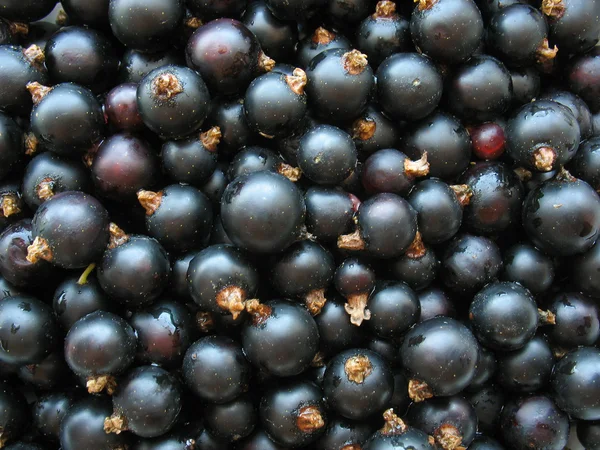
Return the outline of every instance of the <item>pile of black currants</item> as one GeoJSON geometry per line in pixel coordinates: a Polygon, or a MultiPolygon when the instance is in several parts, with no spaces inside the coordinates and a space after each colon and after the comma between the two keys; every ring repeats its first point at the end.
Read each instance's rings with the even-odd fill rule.
{"type": "Polygon", "coordinates": [[[600,46],[600,0],[60,0],[0,0],[0,449],[23,450],[527,450],[600,449],[600,46]]]}

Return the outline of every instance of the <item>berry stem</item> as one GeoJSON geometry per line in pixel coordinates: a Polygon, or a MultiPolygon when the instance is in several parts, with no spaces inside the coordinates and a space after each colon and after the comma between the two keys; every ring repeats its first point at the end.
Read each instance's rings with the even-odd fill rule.
{"type": "Polygon", "coordinates": [[[426,254],[427,250],[422,240],[421,232],[417,231],[414,239],[411,245],[406,251],[406,256],[411,259],[417,259],[421,258],[426,254]]]}
{"type": "Polygon", "coordinates": [[[255,326],[259,326],[266,322],[271,315],[272,311],[272,308],[266,305],[262,304],[256,299],[253,299],[246,301],[245,310],[253,316],[253,323],[255,326]]]}
{"type": "Polygon", "coordinates": [[[56,194],[54,193],[55,181],[51,178],[47,177],[47,178],[42,179],[36,188],[36,193],[37,197],[41,200],[46,201],[53,197],[56,194]]]}
{"type": "Polygon", "coordinates": [[[78,285],[84,285],[88,283],[88,278],[91,273],[95,269],[96,265],[95,263],[90,263],[79,278],[77,282],[78,285]]]}
{"type": "Polygon", "coordinates": [[[540,147],[534,151],[533,156],[533,162],[535,167],[538,171],[545,172],[551,171],[555,162],[557,157],[556,153],[553,148],[547,147],[540,147]]]}
{"type": "Polygon", "coordinates": [[[537,50],[537,55],[536,60],[539,65],[541,70],[545,72],[550,72],[552,68],[554,59],[555,59],[558,52],[558,48],[556,45],[552,48],[549,47],[549,43],[546,37],[539,46],[537,50]]]}
{"type": "Polygon", "coordinates": [[[129,241],[129,237],[124,231],[114,223],[111,222],[109,226],[109,233],[110,235],[109,240],[108,249],[113,249],[119,246],[124,244],[129,241]]]}
{"type": "Polygon", "coordinates": [[[424,152],[420,159],[413,161],[408,158],[405,159],[404,163],[404,167],[405,173],[409,176],[413,178],[420,177],[428,175],[430,169],[430,165],[427,160],[427,152],[424,152]]]}
{"type": "Polygon", "coordinates": [[[0,205],[0,210],[5,218],[7,218],[13,215],[17,214],[21,212],[20,203],[19,199],[17,195],[12,193],[8,193],[3,195],[2,194],[0,205]]]}
{"type": "Polygon", "coordinates": [[[104,391],[109,395],[113,395],[117,387],[116,380],[113,376],[109,375],[101,375],[94,377],[90,377],[87,379],[86,386],[88,393],[93,394],[98,394],[104,391]]]}
{"type": "Polygon", "coordinates": [[[353,125],[353,134],[352,138],[356,140],[366,141],[370,139],[374,136],[376,129],[376,122],[371,119],[362,118],[356,120],[353,125]]]}
{"type": "Polygon", "coordinates": [[[312,405],[308,405],[300,408],[296,421],[296,425],[301,432],[309,434],[314,432],[324,427],[325,423],[323,419],[322,415],[318,407],[312,405]]]}
{"type": "Polygon", "coordinates": [[[44,260],[50,262],[53,260],[53,256],[52,251],[48,243],[43,237],[37,236],[34,240],[32,244],[28,246],[26,260],[35,265],[39,260],[44,260]]]}
{"type": "Polygon", "coordinates": [[[464,207],[469,205],[471,199],[473,195],[472,189],[466,183],[461,185],[450,185],[451,189],[454,190],[460,204],[464,207]]]}
{"type": "Polygon", "coordinates": [[[519,167],[514,169],[515,174],[519,177],[520,181],[524,183],[530,180],[533,176],[532,172],[522,167],[519,167]]]}
{"type": "Polygon", "coordinates": [[[312,42],[319,45],[327,45],[336,38],[336,34],[322,27],[318,27],[315,31],[312,36],[312,42]]]}
{"type": "Polygon", "coordinates": [[[345,71],[350,75],[359,75],[365,70],[368,65],[367,56],[359,51],[355,49],[342,55],[342,64],[345,71]]]}
{"type": "Polygon", "coordinates": [[[323,352],[319,351],[318,351],[313,358],[310,365],[312,367],[316,367],[316,368],[325,366],[325,356],[323,352]]]}
{"type": "Polygon", "coordinates": [[[169,100],[183,92],[183,86],[177,76],[172,73],[164,72],[153,79],[151,83],[152,94],[156,99],[164,102],[169,100]]]}
{"type": "Polygon", "coordinates": [[[185,20],[184,25],[189,28],[194,30],[198,28],[203,25],[203,23],[201,19],[197,17],[190,17],[185,20]]]}
{"type": "Polygon", "coordinates": [[[347,359],[344,365],[344,369],[347,377],[351,382],[358,384],[362,384],[368,376],[372,373],[373,369],[372,364],[369,359],[366,355],[357,355],[347,359]]]}
{"type": "Polygon", "coordinates": [[[220,290],[216,296],[216,304],[222,309],[231,313],[234,320],[236,320],[241,313],[246,307],[245,303],[246,295],[245,291],[239,287],[235,286],[230,286],[220,290]]]}
{"type": "Polygon", "coordinates": [[[279,164],[277,172],[282,175],[289,179],[289,180],[293,182],[297,182],[301,178],[302,172],[300,168],[292,166],[283,162],[279,164]]]}
{"type": "Polygon", "coordinates": [[[147,216],[153,215],[160,206],[162,201],[163,193],[162,191],[156,192],[145,190],[138,190],[137,195],[138,201],[145,210],[147,216]]]}
{"type": "Polygon", "coordinates": [[[337,243],[338,248],[346,250],[358,251],[366,249],[366,243],[362,238],[358,229],[358,227],[353,233],[345,235],[339,236],[337,243]]]}
{"type": "Polygon", "coordinates": [[[19,22],[9,22],[9,26],[10,32],[14,35],[19,35],[24,36],[28,35],[29,31],[29,27],[28,24],[19,22]]]}
{"type": "Polygon", "coordinates": [[[420,402],[433,397],[433,392],[429,386],[425,382],[414,379],[410,379],[409,382],[408,389],[409,397],[415,402],[420,402]]]}
{"type": "Polygon", "coordinates": [[[385,423],[381,430],[381,434],[387,436],[398,436],[404,434],[408,428],[404,421],[397,416],[391,408],[383,412],[383,416],[385,423]]]}
{"type": "Polygon", "coordinates": [[[220,128],[221,127],[215,126],[204,132],[200,134],[200,140],[205,148],[209,151],[214,153],[217,149],[217,147],[220,142],[222,135],[220,128]]]}
{"type": "Polygon", "coordinates": [[[310,313],[314,316],[318,315],[321,311],[325,304],[327,300],[325,296],[325,288],[313,290],[306,294],[305,299],[305,304],[310,313]]]}
{"type": "Polygon", "coordinates": [[[26,86],[32,97],[33,104],[37,104],[53,89],[50,87],[44,86],[37,82],[29,82],[26,86]]]}
{"type": "Polygon", "coordinates": [[[558,173],[555,178],[559,181],[569,182],[573,182],[577,181],[577,178],[573,177],[569,171],[563,167],[562,166],[560,170],[558,173]]]}
{"type": "Polygon", "coordinates": [[[347,302],[344,306],[345,310],[350,316],[350,320],[353,325],[360,326],[364,320],[370,320],[371,316],[370,310],[366,308],[367,306],[369,293],[361,293],[348,296],[347,302]]]}
{"type": "Polygon", "coordinates": [[[307,77],[306,72],[299,68],[295,68],[292,75],[285,75],[286,82],[290,88],[295,94],[299,95],[303,95],[305,87],[307,83],[307,77]]]}

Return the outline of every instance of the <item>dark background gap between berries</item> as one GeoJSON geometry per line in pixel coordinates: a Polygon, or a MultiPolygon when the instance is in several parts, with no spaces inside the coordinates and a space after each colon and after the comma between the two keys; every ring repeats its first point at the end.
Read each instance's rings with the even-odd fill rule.
{"type": "Polygon", "coordinates": [[[600,242],[600,46],[600,0],[246,0],[5,0],[0,7],[0,448],[27,450],[215,450],[391,450],[410,447],[425,449],[600,449],[600,242]]]}

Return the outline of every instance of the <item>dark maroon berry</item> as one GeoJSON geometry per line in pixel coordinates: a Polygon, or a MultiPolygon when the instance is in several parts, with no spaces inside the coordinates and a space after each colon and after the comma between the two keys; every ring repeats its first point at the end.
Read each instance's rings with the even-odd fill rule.
{"type": "Polygon", "coordinates": [[[319,27],[314,32],[310,33],[303,39],[299,42],[296,52],[297,64],[302,68],[306,68],[314,57],[326,50],[336,49],[341,48],[349,51],[352,47],[351,42],[338,32],[319,27]]]}
{"type": "Polygon", "coordinates": [[[406,417],[408,423],[432,436],[439,447],[446,450],[453,449],[457,446],[468,446],[473,441],[477,427],[477,417],[476,412],[472,405],[461,396],[450,396],[452,397],[434,398],[411,404],[406,417]]]}
{"type": "Polygon", "coordinates": [[[146,52],[151,52],[165,49],[174,36],[177,29],[181,24],[184,14],[183,0],[153,0],[147,3],[141,4],[133,0],[110,0],[108,12],[111,29],[116,38],[129,48],[146,52]]]}
{"type": "Polygon", "coordinates": [[[452,240],[447,247],[441,259],[441,268],[442,282],[447,288],[456,293],[475,293],[484,286],[496,279],[499,274],[503,264],[499,248],[495,242],[485,237],[467,234],[463,234],[452,240]]]}
{"type": "Polygon", "coordinates": [[[399,337],[405,333],[408,329],[418,321],[420,314],[420,305],[419,300],[415,292],[407,285],[401,282],[379,282],[369,299],[369,309],[371,312],[371,317],[367,324],[369,328],[377,335],[384,338],[394,338],[399,337]]]}
{"type": "Polygon", "coordinates": [[[578,346],[593,346],[600,336],[600,313],[598,307],[594,301],[578,293],[558,293],[551,301],[549,305],[549,311],[552,312],[555,318],[555,323],[549,330],[549,335],[555,343],[564,348],[572,348],[578,346]]]}
{"type": "Polygon", "coordinates": [[[24,143],[24,137],[23,132],[20,127],[16,124],[12,118],[0,112],[0,180],[4,179],[22,160],[25,152],[24,143]]]}
{"type": "Polygon", "coordinates": [[[401,147],[406,154],[412,159],[419,159],[426,151],[430,168],[429,175],[447,180],[454,179],[468,167],[471,155],[471,141],[467,130],[456,117],[438,110],[408,129],[403,137],[401,147]]]}
{"type": "Polygon", "coordinates": [[[242,328],[242,345],[246,356],[254,366],[264,368],[270,373],[279,377],[297,375],[308,368],[318,349],[319,337],[318,328],[314,320],[308,311],[298,304],[282,300],[273,300],[263,304],[254,299],[246,301],[246,310],[251,314],[251,318],[242,328]],[[303,344],[297,347],[298,342],[303,344]]]}
{"type": "Polygon", "coordinates": [[[261,171],[238,177],[229,184],[222,195],[221,204],[221,218],[224,229],[230,239],[237,245],[248,250],[261,253],[272,253],[284,250],[299,237],[304,220],[306,209],[301,191],[289,180],[281,175],[266,171],[261,171]]]}
{"type": "Polygon", "coordinates": [[[313,58],[306,69],[308,80],[306,91],[311,108],[316,116],[328,121],[341,122],[357,118],[366,108],[374,83],[374,74],[367,61],[366,55],[357,50],[338,49],[325,50],[313,58]]]}
{"type": "Polygon", "coordinates": [[[500,427],[504,440],[516,450],[527,450],[533,448],[541,448],[549,450],[560,450],[565,448],[569,435],[569,420],[567,415],[559,409],[551,399],[542,395],[512,399],[508,401],[502,412],[500,427]]]}
{"type": "Polygon", "coordinates": [[[537,63],[543,65],[553,60],[557,52],[557,47],[551,48],[548,44],[548,26],[542,13],[531,5],[519,2],[501,9],[494,14],[490,21],[487,32],[487,45],[492,53],[496,55],[509,67],[526,67],[537,63]]]}
{"type": "Polygon", "coordinates": [[[242,23],[234,19],[220,18],[207,23],[196,30],[188,42],[186,49],[186,57],[188,66],[198,71],[212,92],[229,96],[241,93],[245,90],[252,79],[261,71],[269,71],[275,63],[263,53],[258,40],[250,30],[242,23]]]}
{"type": "Polygon", "coordinates": [[[480,11],[473,0],[420,0],[413,12],[411,19],[410,28],[413,41],[416,47],[423,53],[442,63],[456,63],[467,60],[477,49],[482,41],[484,26],[480,11]]]}
{"type": "Polygon", "coordinates": [[[188,388],[204,401],[221,404],[229,402],[239,396],[247,390],[251,372],[249,364],[245,358],[240,344],[228,337],[222,336],[207,336],[192,344],[188,349],[183,360],[183,377],[188,388]]]}
{"type": "Polygon", "coordinates": [[[127,235],[112,223],[111,228],[111,242],[98,264],[98,280],[102,288],[109,296],[122,303],[135,308],[152,303],[161,294],[168,284],[170,269],[169,259],[165,250],[155,239],[141,235],[127,235]]]}
{"type": "Polygon", "coordinates": [[[180,184],[173,184],[157,192],[141,190],[137,193],[138,200],[146,212],[146,229],[149,235],[157,239],[168,251],[185,252],[203,247],[208,243],[213,219],[212,206],[208,198],[199,190],[191,186],[180,184]]]}
{"type": "Polygon", "coordinates": [[[504,152],[506,141],[504,130],[498,124],[491,122],[487,122],[480,125],[469,128],[469,132],[472,141],[473,153],[479,158],[485,160],[493,160],[499,158],[504,152]]]}
{"type": "Polygon", "coordinates": [[[104,422],[107,416],[111,415],[112,409],[111,404],[109,399],[105,397],[91,397],[89,396],[77,401],[69,408],[62,421],[59,435],[61,448],[64,450],[76,450],[84,448],[92,450],[100,450],[108,448],[117,448],[125,446],[130,443],[130,437],[127,433],[119,434],[106,433],[104,429],[104,422]]]}
{"type": "Polygon", "coordinates": [[[145,125],[154,132],[165,138],[179,138],[187,135],[199,129],[209,113],[210,105],[210,94],[202,78],[194,71],[186,67],[171,65],[157,68],[150,72],[140,81],[137,91],[137,101],[139,113],[145,125]]]}
{"type": "Polygon", "coordinates": [[[600,110],[600,90],[599,86],[600,74],[600,50],[594,49],[583,55],[573,58],[566,67],[565,74],[566,81],[569,91],[581,97],[588,105],[593,114],[600,110]]]}
{"type": "Polygon", "coordinates": [[[56,194],[67,191],[74,191],[91,192],[92,187],[90,177],[85,167],[81,162],[58,155],[52,152],[44,152],[34,157],[28,164],[23,175],[23,198],[31,210],[35,210],[43,203],[51,198],[56,194]]]}
{"type": "Polygon", "coordinates": [[[33,235],[35,239],[33,243],[28,249],[27,261],[34,263],[41,259],[48,261],[60,267],[69,269],[85,267],[98,259],[108,244],[109,236],[109,227],[108,212],[93,196],[77,191],[70,191],[57,194],[42,204],[37,210],[33,218],[33,235]]]}
{"type": "Polygon", "coordinates": [[[468,386],[471,382],[475,375],[480,353],[479,345],[475,337],[467,327],[454,319],[443,317],[437,317],[415,325],[405,336],[400,351],[403,366],[410,377],[409,388],[409,394],[413,400],[420,401],[433,396],[448,396],[456,394],[468,386]]]}
{"type": "Polygon", "coordinates": [[[252,299],[258,290],[258,273],[244,252],[231,245],[213,245],[201,251],[191,260],[187,273],[187,281],[192,298],[200,307],[204,311],[222,315],[229,313],[236,319],[244,310],[246,299],[252,299]]]}
{"type": "Polygon", "coordinates": [[[599,40],[600,24],[600,5],[594,2],[588,2],[584,0],[561,0],[557,1],[549,0],[542,1],[542,10],[548,21],[550,28],[550,40],[557,45],[561,52],[567,54],[578,53],[582,53],[592,49],[599,40]]]}
{"type": "Polygon", "coordinates": [[[34,106],[31,113],[31,129],[38,141],[44,148],[59,154],[69,156],[80,156],[90,149],[104,137],[105,121],[101,105],[89,89],[72,83],[62,83],[50,88],[31,82],[27,84],[34,100],[34,106]]]}
{"type": "Polygon", "coordinates": [[[157,366],[141,366],[132,370],[121,380],[112,398],[114,411],[104,422],[104,430],[107,434],[112,433],[118,434],[123,431],[128,430],[141,437],[154,437],[162,435],[172,428],[178,416],[182,406],[182,395],[180,383],[172,374],[157,366]]]}
{"type": "Polygon", "coordinates": [[[57,346],[60,334],[51,309],[47,305],[36,298],[24,295],[18,295],[0,300],[0,349],[0,361],[16,365],[37,364],[47,357],[57,346]]]}
{"type": "Polygon", "coordinates": [[[571,110],[562,104],[548,100],[536,100],[523,106],[509,119],[506,129],[506,137],[507,153],[519,164],[527,168],[543,172],[547,172],[558,168],[572,159],[579,145],[580,137],[580,130],[576,119],[571,110]]]}
{"type": "Polygon", "coordinates": [[[45,48],[45,64],[50,78],[54,83],[71,82],[90,88],[93,92],[98,93],[104,91],[117,74],[119,62],[116,52],[110,40],[94,29],[77,26],[71,26],[62,28],[49,39],[45,48]]]}
{"type": "Polygon", "coordinates": [[[158,174],[158,160],[154,150],[148,142],[128,132],[114,134],[105,140],[104,140],[93,157],[91,165],[91,176],[98,193],[109,199],[124,202],[134,202],[136,193],[141,189],[148,189],[153,187],[157,180],[158,174]]]}
{"type": "Polygon", "coordinates": [[[357,48],[366,54],[371,65],[375,68],[386,58],[395,53],[410,51],[413,47],[410,35],[409,25],[409,21],[396,12],[396,4],[388,0],[382,0],[377,3],[374,13],[368,17],[364,19],[358,27],[356,33],[357,48]]]}
{"type": "Polygon", "coordinates": [[[349,235],[342,235],[338,240],[338,247],[342,249],[355,250],[365,250],[374,256],[381,258],[389,258],[401,256],[411,245],[415,238],[417,230],[417,213],[407,201],[395,194],[387,193],[382,193],[373,196],[361,204],[357,214],[357,231],[349,235]]]}
{"type": "Polygon", "coordinates": [[[110,394],[115,391],[116,383],[115,376],[120,374],[124,371],[134,362],[137,340],[134,329],[120,317],[112,313],[101,311],[96,311],[85,316],[73,324],[65,339],[65,359],[71,370],[85,382],[89,393],[99,393],[105,390],[110,394]]]}
{"type": "Polygon", "coordinates": [[[288,448],[295,448],[312,444],[325,432],[327,426],[326,407],[323,401],[323,393],[315,384],[309,381],[297,380],[283,381],[268,389],[261,399],[259,410],[261,424],[270,437],[276,442],[288,448]]]}
{"type": "Polygon", "coordinates": [[[528,194],[523,204],[523,226],[533,244],[548,254],[567,256],[582,253],[591,248],[598,236],[600,225],[600,199],[595,191],[585,182],[574,178],[564,170],[554,179],[546,182],[528,194]]]}
{"type": "Polygon", "coordinates": [[[504,266],[501,279],[507,281],[518,282],[534,294],[538,294],[547,291],[551,286],[555,277],[555,268],[552,259],[545,255],[533,246],[529,244],[517,244],[505,250],[504,257],[504,266]]]}
{"type": "Polygon", "coordinates": [[[25,49],[17,46],[1,45],[0,50],[0,108],[10,114],[16,114],[20,116],[28,116],[33,105],[31,95],[25,86],[30,82],[47,83],[47,74],[44,65],[44,58],[42,49],[38,45],[33,45],[25,49]]]}
{"type": "Polygon", "coordinates": [[[137,99],[137,83],[130,82],[117,85],[107,93],[104,103],[104,109],[108,124],[116,130],[133,131],[138,131],[143,129],[143,122],[138,110],[137,99]]]}
{"type": "Polygon", "coordinates": [[[377,71],[377,98],[384,112],[397,120],[417,120],[425,117],[435,110],[442,96],[442,77],[432,60],[426,56],[416,53],[398,53],[389,57],[382,62],[377,71]]]}
{"type": "Polygon", "coordinates": [[[369,193],[375,193],[388,192],[404,196],[411,190],[417,177],[423,177],[427,175],[429,171],[429,166],[426,153],[417,161],[412,161],[403,153],[394,149],[383,149],[372,153],[366,160],[363,165],[361,175],[361,180],[365,190],[369,193]]]}
{"type": "MultiPolygon", "coordinates": [[[[290,61],[290,55],[294,54],[295,47],[298,41],[298,31],[295,22],[280,19],[274,13],[268,7],[269,1],[251,1],[245,11],[241,20],[257,38],[264,52],[273,58],[277,61],[290,61]]],[[[290,20],[299,20],[295,14],[290,20]]],[[[221,17],[233,17],[230,15],[224,15],[221,17]]]]}

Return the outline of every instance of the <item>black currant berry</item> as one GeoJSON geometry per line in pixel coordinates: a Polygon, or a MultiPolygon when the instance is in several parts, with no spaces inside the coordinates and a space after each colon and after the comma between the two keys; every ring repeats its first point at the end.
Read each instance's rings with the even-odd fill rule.
{"type": "Polygon", "coordinates": [[[244,356],[241,345],[230,338],[225,336],[207,336],[193,343],[188,349],[183,360],[183,378],[187,387],[201,399],[213,403],[226,403],[236,398],[247,390],[251,372],[250,367],[244,356]]]}
{"type": "Polygon", "coordinates": [[[143,122],[138,110],[137,99],[137,83],[128,82],[113,87],[106,95],[104,102],[104,110],[107,122],[111,127],[117,130],[136,131],[143,129],[143,122]]]}
{"type": "Polygon", "coordinates": [[[198,130],[208,115],[210,108],[210,94],[202,78],[193,70],[186,67],[174,65],[170,65],[157,68],[150,72],[140,81],[137,91],[137,101],[139,113],[145,125],[150,129],[164,138],[180,138],[198,130]]]}
{"type": "Polygon", "coordinates": [[[367,304],[369,297],[375,286],[376,278],[375,273],[371,267],[364,261],[357,258],[347,258],[338,267],[334,275],[334,282],[336,290],[347,299],[347,303],[343,306],[350,317],[350,322],[356,326],[360,326],[364,320],[369,320],[371,316],[370,310],[367,309],[367,304]]]}
{"type": "Polygon", "coordinates": [[[425,177],[429,172],[429,166],[426,153],[419,159],[415,161],[411,161],[404,153],[394,149],[383,149],[373,153],[367,158],[362,167],[361,180],[363,186],[368,193],[376,193],[387,192],[405,196],[412,188],[417,177],[425,177]]]}
{"type": "Polygon", "coordinates": [[[533,100],[539,94],[541,87],[541,80],[539,72],[533,67],[525,67],[527,68],[513,69],[510,70],[513,88],[513,94],[512,105],[515,107],[519,107],[533,100]]]}
{"type": "Polygon", "coordinates": [[[549,311],[553,313],[555,317],[555,324],[549,329],[549,335],[555,343],[564,348],[572,348],[578,346],[592,346],[600,337],[600,312],[596,303],[592,300],[578,293],[560,293],[553,298],[549,306],[549,311]]]}
{"type": "Polygon", "coordinates": [[[85,380],[87,389],[91,393],[98,393],[105,390],[110,394],[114,392],[116,385],[115,376],[126,370],[134,360],[137,342],[134,329],[121,318],[114,314],[102,311],[96,311],[85,316],[74,323],[65,339],[65,360],[74,373],[85,380]]]}
{"type": "Polygon", "coordinates": [[[348,315],[344,307],[345,300],[336,295],[328,299],[321,311],[315,318],[319,330],[320,342],[321,347],[329,354],[335,354],[342,350],[354,347],[359,347],[363,341],[363,336],[361,328],[354,326],[348,319],[348,315]]]}
{"type": "Polygon", "coordinates": [[[584,447],[589,450],[598,450],[600,447],[600,421],[580,421],[577,425],[577,436],[579,440],[584,447]]]}
{"type": "Polygon", "coordinates": [[[279,377],[298,375],[308,368],[318,350],[319,338],[318,328],[310,313],[300,305],[282,300],[274,300],[264,303],[260,303],[256,300],[247,300],[246,309],[251,315],[250,320],[243,325],[242,334],[242,345],[245,354],[252,364],[265,369],[270,373],[279,377]]]}
{"type": "Polygon", "coordinates": [[[40,433],[44,437],[52,441],[57,441],[59,438],[61,424],[67,412],[71,409],[75,402],[72,394],[68,392],[62,392],[58,391],[45,394],[39,397],[33,406],[32,415],[32,421],[35,427],[40,433]]]}
{"type": "Polygon", "coordinates": [[[349,51],[352,47],[351,42],[340,33],[329,30],[319,26],[313,33],[309,33],[306,37],[299,42],[296,51],[296,56],[299,67],[306,68],[314,57],[326,50],[336,49],[340,48],[349,51]]]}
{"type": "Polygon", "coordinates": [[[387,362],[379,355],[372,351],[364,349],[349,349],[340,353],[331,360],[327,365],[323,381],[324,394],[328,404],[334,411],[344,417],[354,420],[363,420],[379,412],[390,400],[393,394],[394,383],[393,374],[387,362]]]}
{"type": "Polygon", "coordinates": [[[364,423],[352,421],[341,417],[336,417],[330,422],[324,435],[320,437],[314,445],[316,450],[328,450],[332,449],[349,450],[361,448],[367,440],[373,433],[373,426],[369,423],[364,423]]]}
{"type": "Polygon", "coordinates": [[[591,111],[596,114],[600,109],[600,102],[598,95],[600,91],[598,88],[598,81],[600,78],[600,50],[594,49],[583,55],[574,57],[569,63],[566,69],[565,74],[566,81],[569,91],[581,97],[589,106],[591,111]]]}
{"type": "Polygon", "coordinates": [[[599,39],[598,34],[600,30],[600,5],[594,2],[588,2],[584,0],[544,0],[541,8],[549,23],[551,41],[557,45],[560,50],[566,54],[581,53],[591,50],[595,46],[599,39]]]}
{"type": "Polygon", "coordinates": [[[255,136],[250,129],[247,123],[244,110],[243,99],[226,99],[221,98],[213,100],[212,109],[207,122],[214,126],[218,127],[221,133],[219,147],[219,151],[229,155],[235,155],[241,148],[254,144],[255,136]]]}
{"type": "Polygon", "coordinates": [[[551,286],[554,280],[555,274],[555,268],[552,259],[547,256],[530,244],[517,244],[508,248],[504,254],[504,266],[501,279],[507,281],[518,282],[534,294],[538,294],[547,291],[551,286]]]}
{"type": "Polygon", "coordinates": [[[159,297],[168,284],[170,269],[169,259],[165,250],[155,239],[141,235],[127,235],[115,225],[111,223],[111,241],[98,264],[98,270],[97,274],[100,285],[107,295],[124,304],[135,308],[149,304],[159,297]]]}
{"type": "Polygon", "coordinates": [[[72,374],[64,359],[63,351],[59,350],[52,353],[40,362],[36,364],[21,366],[18,373],[20,379],[35,388],[42,390],[51,390],[66,385],[70,380],[72,383],[72,374]]]}
{"type": "Polygon", "coordinates": [[[60,333],[51,309],[46,304],[35,298],[25,295],[17,295],[0,300],[0,340],[2,344],[0,348],[0,361],[10,364],[17,365],[35,364],[39,363],[55,349],[60,338],[60,333]]]}
{"type": "Polygon", "coordinates": [[[260,253],[273,253],[283,250],[299,237],[305,216],[305,205],[301,191],[289,180],[281,175],[266,171],[262,171],[239,177],[229,183],[222,196],[221,203],[221,218],[225,232],[234,244],[248,250],[260,253]]]}
{"type": "Polygon", "coordinates": [[[108,213],[98,200],[84,193],[77,191],[69,191],[54,195],[37,209],[32,221],[34,242],[28,249],[27,261],[35,263],[41,259],[48,261],[62,268],[83,268],[96,261],[105,249],[109,239],[109,228],[108,213]]]}
{"type": "Polygon", "coordinates": [[[565,448],[569,435],[569,420],[567,415],[559,409],[551,399],[542,395],[512,399],[507,402],[502,412],[500,426],[502,435],[507,443],[516,450],[527,450],[533,448],[541,448],[549,450],[561,450],[565,448]]]}
{"type": "Polygon", "coordinates": [[[409,285],[413,289],[418,290],[426,288],[437,278],[440,262],[435,253],[431,248],[425,246],[422,240],[421,234],[417,232],[414,241],[404,254],[392,261],[388,271],[390,278],[401,281],[409,285]]]}
{"type": "Polygon", "coordinates": [[[182,396],[181,387],[177,379],[167,371],[157,366],[141,366],[132,370],[121,380],[112,398],[114,411],[104,422],[104,432],[118,434],[123,431],[128,430],[141,437],[156,437],[168,432],[173,426],[180,412],[182,405],[182,396]]]}
{"type": "Polygon", "coordinates": [[[201,310],[222,315],[230,313],[235,321],[244,310],[246,300],[254,297],[258,288],[258,272],[245,253],[232,245],[220,245],[211,246],[201,251],[190,261],[187,273],[187,282],[192,299],[200,306],[201,310]]]}
{"type": "Polygon", "coordinates": [[[143,52],[131,49],[127,49],[122,55],[120,68],[119,81],[123,83],[139,83],[148,73],[157,68],[167,65],[183,65],[185,61],[180,52],[175,49],[164,50],[150,53],[143,52]]]}
{"type": "Polygon", "coordinates": [[[201,17],[215,18],[218,17],[238,17],[243,13],[247,3],[247,0],[186,0],[186,6],[194,13],[201,17]]]}
{"type": "Polygon", "coordinates": [[[307,231],[316,237],[319,242],[327,243],[334,242],[339,236],[348,232],[352,224],[353,210],[353,205],[352,200],[348,193],[341,188],[337,187],[311,186],[306,192],[304,197],[306,205],[306,223],[307,231]]]}
{"type": "Polygon", "coordinates": [[[67,156],[80,156],[90,149],[103,138],[105,126],[104,116],[101,105],[89,89],[72,83],[62,83],[52,87],[46,87],[36,82],[31,82],[26,85],[33,97],[34,105],[31,114],[31,129],[40,144],[49,150],[67,156]]]}
{"type": "Polygon", "coordinates": [[[480,11],[473,0],[420,0],[412,13],[410,28],[413,41],[416,47],[423,53],[442,63],[457,63],[467,60],[477,49],[482,41],[484,26],[480,11]]]}
{"type": "Polygon", "coordinates": [[[296,448],[312,444],[325,432],[327,423],[326,412],[326,407],[323,400],[323,393],[313,382],[301,380],[282,381],[269,389],[262,397],[259,408],[260,418],[263,428],[274,441],[288,448],[296,448]]]}
{"type": "Polygon", "coordinates": [[[384,426],[370,437],[362,448],[364,450],[406,450],[410,449],[421,450],[432,450],[436,449],[435,443],[429,435],[419,429],[407,426],[402,419],[395,414],[393,409],[388,409],[383,413],[384,421],[384,426]]]}
{"type": "Polygon", "coordinates": [[[338,48],[324,51],[313,58],[306,69],[308,80],[306,91],[312,110],[319,117],[327,121],[341,122],[354,119],[362,113],[366,107],[374,84],[374,74],[367,61],[366,55],[357,50],[347,50],[338,48]]]}
{"type": "Polygon", "coordinates": [[[416,53],[397,53],[383,60],[377,71],[377,99],[384,112],[396,120],[415,120],[422,119],[435,110],[442,97],[443,82],[441,74],[434,63],[429,57],[416,53]]]}
{"type": "Polygon", "coordinates": [[[392,148],[397,148],[399,143],[401,130],[399,126],[382,113],[379,106],[374,104],[369,104],[363,114],[352,123],[351,134],[357,149],[360,156],[364,156],[369,155],[378,150],[392,148]]]}
{"type": "MultiPolygon", "coordinates": [[[[0,113],[0,180],[4,179],[22,161],[25,152],[24,143],[24,137],[23,132],[11,117],[3,113],[0,113]]],[[[2,214],[6,216],[6,211],[2,214]]]]}
{"type": "MultiPolygon", "coordinates": [[[[255,427],[258,419],[255,405],[252,398],[248,395],[242,395],[227,403],[221,404],[210,404],[206,406],[204,413],[204,422],[208,431],[219,440],[226,442],[235,442],[251,434],[255,427]]],[[[220,444],[219,449],[224,447],[220,444]]]]}
{"type": "Polygon", "coordinates": [[[586,252],[576,256],[571,259],[571,271],[570,269],[571,280],[576,288],[586,295],[596,298],[600,298],[600,286],[599,279],[596,275],[600,270],[600,245],[595,245],[586,252]]]}
{"type": "Polygon", "coordinates": [[[368,323],[368,327],[377,335],[384,338],[392,338],[399,337],[405,333],[408,329],[418,321],[420,314],[420,305],[419,300],[415,292],[407,285],[401,282],[379,282],[369,299],[369,309],[371,312],[371,317],[368,323]]]}
{"type": "Polygon", "coordinates": [[[574,115],[579,125],[580,129],[581,139],[584,140],[589,138],[593,132],[592,115],[588,106],[580,97],[568,91],[554,88],[546,91],[539,99],[545,99],[554,101],[568,107],[574,115]]]}
{"type": "Polygon", "coordinates": [[[600,189],[600,135],[589,139],[581,143],[577,152],[573,159],[569,163],[568,167],[571,173],[576,177],[586,182],[597,191],[600,189]]]}
{"type": "Polygon", "coordinates": [[[467,327],[454,319],[443,317],[438,317],[416,324],[405,336],[400,351],[403,366],[410,377],[409,388],[409,394],[413,400],[420,401],[434,396],[450,396],[458,393],[470,384],[475,375],[480,353],[479,345],[475,337],[467,327]]]}
{"type": "Polygon", "coordinates": [[[600,230],[600,199],[594,189],[584,182],[573,177],[567,172],[563,170],[557,177],[544,183],[529,193],[524,202],[522,220],[523,226],[532,243],[545,252],[552,255],[568,256],[583,253],[594,245],[600,230]]]}
{"type": "Polygon", "coordinates": [[[421,308],[421,313],[418,321],[422,322],[438,316],[444,316],[454,318],[456,315],[455,306],[446,293],[441,289],[437,287],[430,287],[418,292],[418,296],[421,308]]]}
{"type": "Polygon", "coordinates": [[[31,22],[42,19],[50,13],[57,3],[53,0],[29,0],[23,1],[9,0],[2,4],[2,17],[11,20],[26,22],[31,22]]]}

